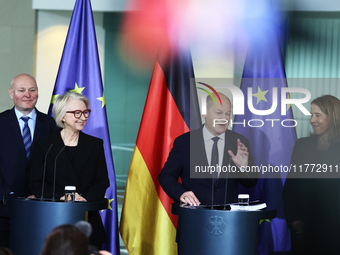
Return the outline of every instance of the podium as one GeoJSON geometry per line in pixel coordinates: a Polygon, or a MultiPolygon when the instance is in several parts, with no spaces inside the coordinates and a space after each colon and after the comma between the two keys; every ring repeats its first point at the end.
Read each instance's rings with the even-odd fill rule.
{"type": "Polygon", "coordinates": [[[72,225],[81,220],[85,220],[85,211],[96,211],[108,208],[108,200],[106,199],[96,202],[70,202],[60,201],[54,202],[45,200],[41,201],[37,199],[18,198],[11,196],[6,196],[6,205],[11,209],[10,228],[10,247],[15,255],[40,254],[45,238],[50,231],[59,225],[68,224],[72,224],[72,225]]]}
{"type": "Polygon", "coordinates": [[[177,234],[176,240],[178,244],[178,255],[195,255],[199,254],[229,255],[253,255],[257,254],[257,238],[259,219],[268,219],[276,217],[276,210],[243,211],[232,211],[209,209],[212,207],[182,207],[177,204],[172,204],[171,210],[173,214],[178,215],[177,234]]]}

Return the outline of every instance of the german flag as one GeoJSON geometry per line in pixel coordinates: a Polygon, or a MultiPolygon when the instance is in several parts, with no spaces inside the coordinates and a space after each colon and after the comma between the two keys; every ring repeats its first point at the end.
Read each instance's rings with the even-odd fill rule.
{"type": "Polygon", "coordinates": [[[120,227],[120,233],[130,255],[158,255],[177,254],[177,245],[175,241],[177,221],[177,216],[172,215],[170,211],[172,200],[165,193],[158,182],[157,177],[165,163],[175,138],[190,130],[190,114],[192,128],[198,128],[200,124],[198,105],[191,55],[187,53],[158,56],[155,63],[147,97],[136,143],[128,175],[120,227]]]}

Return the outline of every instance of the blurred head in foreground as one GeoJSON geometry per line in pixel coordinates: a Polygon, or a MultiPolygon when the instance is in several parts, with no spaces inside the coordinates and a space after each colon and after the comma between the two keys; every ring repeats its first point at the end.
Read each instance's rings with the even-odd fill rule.
{"type": "Polygon", "coordinates": [[[41,255],[81,255],[88,254],[88,249],[89,241],[85,234],[81,232],[78,228],[72,225],[62,225],[55,228],[49,233],[45,239],[43,247],[41,251],[41,255]]]}

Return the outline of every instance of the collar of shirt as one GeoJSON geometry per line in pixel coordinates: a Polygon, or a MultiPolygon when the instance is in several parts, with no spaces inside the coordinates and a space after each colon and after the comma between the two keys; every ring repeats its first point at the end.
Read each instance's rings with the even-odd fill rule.
{"type": "MultiPolygon", "coordinates": [[[[203,129],[203,138],[205,146],[206,155],[207,155],[208,164],[210,165],[212,149],[214,141],[213,143],[212,137],[216,137],[208,131],[208,130],[204,124],[203,129]]],[[[225,139],[225,132],[217,136],[220,138],[217,145],[218,147],[219,161],[219,165],[222,166],[223,160],[224,151],[225,139]]]]}
{"type": "MultiPolygon", "coordinates": [[[[36,114],[36,110],[35,108],[27,115],[26,116],[30,117],[28,121],[28,125],[30,129],[31,137],[32,140],[34,136],[35,125],[36,123],[37,112],[36,114]]],[[[15,112],[20,128],[22,134],[24,126],[24,121],[20,118],[25,115],[19,111],[14,107],[15,112]]]]}

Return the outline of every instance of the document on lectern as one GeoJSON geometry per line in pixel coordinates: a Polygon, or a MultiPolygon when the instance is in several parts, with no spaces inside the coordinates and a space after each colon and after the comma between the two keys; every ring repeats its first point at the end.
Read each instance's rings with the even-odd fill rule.
{"type": "Polygon", "coordinates": [[[267,203],[252,203],[250,202],[248,206],[241,206],[237,204],[232,204],[230,205],[231,211],[255,211],[263,209],[267,207],[266,204],[267,203]],[[244,208],[247,207],[246,209],[244,208]]]}

